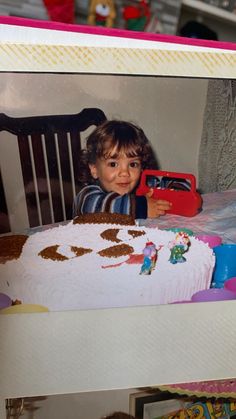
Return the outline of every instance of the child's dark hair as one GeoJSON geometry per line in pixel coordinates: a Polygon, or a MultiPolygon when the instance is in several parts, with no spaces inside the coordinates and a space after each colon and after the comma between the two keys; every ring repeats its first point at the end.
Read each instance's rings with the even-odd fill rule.
{"type": "Polygon", "coordinates": [[[124,152],[127,157],[139,157],[141,160],[142,168],[157,169],[157,164],[156,159],[150,144],[143,130],[139,127],[130,122],[115,120],[109,120],[100,125],[88,136],[87,141],[86,149],[82,151],[81,157],[79,163],[79,180],[81,184],[87,184],[95,182],[90,173],[88,164],[95,164],[98,157],[99,158],[116,158],[120,152],[124,152]]]}
{"type": "Polygon", "coordinates": [[[109,416],[105,416],[101,419],[135,419],[134,416],[131,415],[124,412],[119,411],[115,411],[117,412],[114,412],[108,415],[109,416]]]}

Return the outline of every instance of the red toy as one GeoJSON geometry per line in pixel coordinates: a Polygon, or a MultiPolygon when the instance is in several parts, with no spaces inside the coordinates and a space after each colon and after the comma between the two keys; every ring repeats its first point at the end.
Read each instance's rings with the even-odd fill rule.
{"type": "Polygon", "coordinates": [[[153,191],[153,199],[163,199],[172,203],[172,209],[165,212],[188,217],[192,217],[201,211],[202,205],[202,199],[200,194],[196,190],[196,179],[194,175],[185,173],[181,173],[153,170],[144,170],[142,173],[140,183],[136,191],[136,195],[145,195],[152,187],[153,191]]]}
{"type": "Polygon", "coordinates": [[[150,22],[151,14],[148,0],[141,0],[137,1],[134,1],[133,4],[125,6],[123,10],[123,17],[126,22],[126,29],[137,31],[144,31],[149,22],[150,22]]]}

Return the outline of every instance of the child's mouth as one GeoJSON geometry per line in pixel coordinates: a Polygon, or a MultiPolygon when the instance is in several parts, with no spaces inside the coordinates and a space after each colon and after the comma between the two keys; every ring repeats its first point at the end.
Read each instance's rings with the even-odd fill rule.
{"type": "Polygon", "coordinates": [[[125,188],[129,187],[129,183],[121,183],[117,184],[118,187],[125,188]]]}

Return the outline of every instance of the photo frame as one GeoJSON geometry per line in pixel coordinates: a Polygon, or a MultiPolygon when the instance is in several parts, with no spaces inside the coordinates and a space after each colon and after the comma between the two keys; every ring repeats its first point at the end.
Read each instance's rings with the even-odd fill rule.
{"type": "Polygon", "coordinates": [[[143,419],[145,415],[145,406],[153,406],[154,404],[159,407],[160,403],[167,402],[166,405],[171,409],[170,406],[174,406],[173,411],[181,406],[176,398],[175,403],[172,403],[174,399],[170,393],[165,391],[161,392],[154,389],[149,389],[151,390],[138,391],[135,393],[131,393],[129,397],[129,413],[133,416],[138,419],[143,419]],[[168,401],[170,404],[168,405],[168,401]]]}
{"type": "Polygon", "coordinates": [[[181,419],[186,419],[190,417],[206,418],[210,419],[221,418],[234,418],[236,415],[236,403],[234,399],[212,399],[202,398],[182,396],[177,394],[172,394],[168,392],[162,392],[153,390],[146,391],[142,391],[130,394],[130,414],[136,418],[134,419],[156,419],[160,418],[165,419],[172,419],[176,418],[181,419]]]}
{"type": "MultiPolygon", "coordinates": [[[[1,343],[1,376],[5,377],[2,389],[1,413],[5,411],[4,399],[9,398],[34,395],[57,394],[116,388],[141,387],[150,385],[209,379],[217,379],[236,376],[234,364],[236,336],[232,332],[235,321],[235,303],[231,301],[225,303],[205,304],[201,306],[185,305],[138,307],[119,309],[70,311],[20,315],[0,317],[1,343]],[[217,357],[212,355],[217,346],[217,357]],[[121,366],[125,373],[121,376],[120,372],[121,366]]],[[[105,74],[113,76],[124,74],[132,76],[218,78],[230,79],[235,77],[236,54],[232,46],[228,45],[196,43],[185,45],[169,38],[159,40],[152,37],[132,38],[127,48],[127,34],[122,32],[119,37],[115,36],[113,30],[107,38],[107,33],[90,33],[83,28],[79,28],[71,34],[71,41],[68,40],[68,30],[63,26],[39,28],[15,21],[3,20],[2,24],[7,26],[1,34],[2,41],[0,47],[0,72],[9,74],[26,72],[31,73],[105,74]]]]}

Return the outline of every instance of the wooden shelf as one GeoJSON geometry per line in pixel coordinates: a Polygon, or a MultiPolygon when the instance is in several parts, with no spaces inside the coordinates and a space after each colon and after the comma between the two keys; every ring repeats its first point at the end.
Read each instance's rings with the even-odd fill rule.
{"type": "Polygon", "coordinates": [[[184,9],[193,11],[198,15],[206,16],[215,20],[231,24],[236,24],[236,14],[217,7],[211,5],[198,0],[182,0],[182,8],[184,9]]]}

